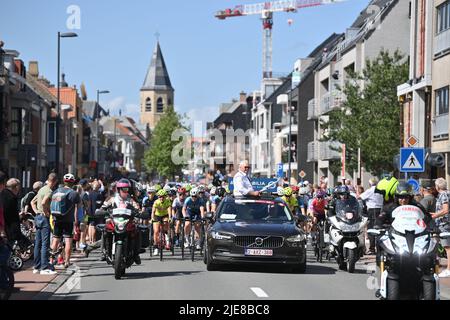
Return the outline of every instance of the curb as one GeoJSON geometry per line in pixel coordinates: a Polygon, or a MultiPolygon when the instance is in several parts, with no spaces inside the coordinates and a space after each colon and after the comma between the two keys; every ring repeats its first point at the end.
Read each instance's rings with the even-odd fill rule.
{"type": "Polygon", "coordinates": [[[64,273],[59,274],[54,280],[50,283],[40,292],[31,299],[34,300],[49,300],[56,291],[75,273],[75,270],[71,269],[73,270],[68,270],[64,273]]]}

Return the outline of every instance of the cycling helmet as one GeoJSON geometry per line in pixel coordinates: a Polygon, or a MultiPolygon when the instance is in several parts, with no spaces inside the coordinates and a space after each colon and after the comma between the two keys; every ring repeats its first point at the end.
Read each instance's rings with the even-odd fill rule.
{"type": "Polygon", "coordinates": [[[299,193],[300,188],[296,185],[292,185],[294,186],[291,186],[293,193],[299,193]]]}
{"type": "Polygon", "coordinates": [[[337,195],[349,195],[350,193],[350,191],[348,187],[349,186],[343,185],[336,187],[334,191],[337,195]]]}
{"type": "Polygon", "coordinates": [[[163,189],[168,193],[171,189],[170,185],[166,184],[163,189]]]}
{"type": "Polygon", "coordinates": [[[398,197],[402,197],[406,196],[413,197],[414,195],[414,191],[413,193],[412,187],[409,183],[405,182],[399,182],[395,191],[395,196],[398,197]]]}
{"type": "Polygon", "coordinates": [[[194,188],[190,190],[190,194],[191,198],[193,196],[198,196],[199,190],[196,188],[194,188]]]}
{"type": "Polygon", "coordinates": [[[216,195],[220,197],[224,197],[226,193],[226,189],[222,187],[218,187],[216,191],[216,195]]]}
{"type": "Polygon", "coordinates": [[[277,193],[279,196],[283,196],[284,194],[284,188],[280,186],[278,187],[277,188],[277,193]]]}
{"type": "Polygon", "coordinates": [[[180,187],[180,189],[179,187],[177,191],[178,193],[179,194],[185,194],[186,193],[186,189],[184,187],[180,187]]]}
{"type": "Polygon", "coordinates": [[[316,196],[316,198],[324,198],[326,197],[326,193],[322,190],[318,190],[320,191],[317,191],[316,196]]]}
{"type": "Polygon", "coordinates": [[[374,191],[383,195],[386,202],[393,198],[398,184],[398,180],[394,177],[385,177],[378,183],[374,191]]]}
{"type": "Polygon", "coordinates": [[[199,193],[200,192],[204,192],[205,190],[205,186],[203,185],[199,185],[198,188],[199,193]]]}
{"type": "Polygon", "coordinates": [[[157,184],[153,187],[155,187],[155,189],[157,192],[162,189],[161,185],[157,184]]]}
{"type": "Polygon", "coordinates": [[[292,196],[293,192],[292,188],[291,187],[287,187],[283,189],[283,191],[284,195],[288,197],[292,196]]]}
{"type": "Polygon", "coordinates": [[[176,190],[172,189],[170,189],[168,193],[169,196],[176,196],[177,192],[176,190]]]}
{"type": "Polygon", "coordinates": [[[64,175],[63,180],[65,182],[74,183],[76,180],[73,174],[67,173],[69,174],[64,175]]]}
{"type": "Polygon", "coordinates": [[[151,186],[147,187],[147,192],[150,193],[156,193],[156,191],[155,187],[151,186]]]}
{"type": "Polygon", "coordinates": [[[167,192],[163,189],[161,189],[157,192],[157,196],[159,197],[163,197],[167,196],[167,192]]]}
{"type": "Polygon", "coordinates": [[[185,186],[186,192],[190,192],[192,188],[193,187],[189,184],[188,184],[185,186]]]}
{"type": "Polygon", "coordinates": [[[127,179],[121,179],[117,182],[116,187],[117,189],[126,188],[131,188],[131,184],[129,180],[127,179]]]}

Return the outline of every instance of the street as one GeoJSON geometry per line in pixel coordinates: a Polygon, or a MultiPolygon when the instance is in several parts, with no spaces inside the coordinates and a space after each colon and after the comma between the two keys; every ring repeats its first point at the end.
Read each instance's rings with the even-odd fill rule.
{"type": "Polygon", "coordinates": [[[208,272],[199,254],[195,263],[187,259],[182,262],[179,250],[175,252],[175,256],[165,255],[162,262],[156,257],[149,259],[148,248],[146,254],[141,254],[143,264],[139,266],[134,265],[126,271],[125,277],[121,280],[115,280],[112,267],[99,260],[99,253],[94,253],[87,258],[76,262],[76,273],[55,293],[51,299],[85,300],[108,300],[115,299],[138,300],[241,300],[269,299],[274,300],[334,300],[338,299],[371,300],[375,299],[374,290],[367,289],[367,282],[371,278],[369,269],[373,269],[374,258],[365,257],[358,263],[354,275],[338,269],[334,260],[317,263],[314,258],[312,251],[309,251],[307,270],[305,274],[295,274],[279,268],[259,266],[255,267],[242,267],[229,266],[218,271],[208,272]]]}

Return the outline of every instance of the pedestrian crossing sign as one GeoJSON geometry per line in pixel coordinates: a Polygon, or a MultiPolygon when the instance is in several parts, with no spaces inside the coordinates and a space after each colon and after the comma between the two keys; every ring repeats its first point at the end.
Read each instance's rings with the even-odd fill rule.
{"type": "Polygon", "coordinates": [[[425,148],[400,148],[400,162],[401,166],[400,171],[403,172],[425,172],[425,148]]]}

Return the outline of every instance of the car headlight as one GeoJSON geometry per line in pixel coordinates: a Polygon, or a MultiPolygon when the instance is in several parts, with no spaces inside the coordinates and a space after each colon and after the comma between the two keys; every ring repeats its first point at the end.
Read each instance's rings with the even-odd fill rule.
{"type": "Polygon", "coordinates": [[[286,241],[291,242],[301,242],[305,240],[305,236],[302,234],[296,234],[298,235],[291,236],[287,238],[286,237],[286,241]]]}
{"type": "Polygon", "coordinates": [[[213,239],[220,240],[230,240],[232,239],[233,235],[220,232],[214,231],[211,232],[211,236],[213,239]]]}

